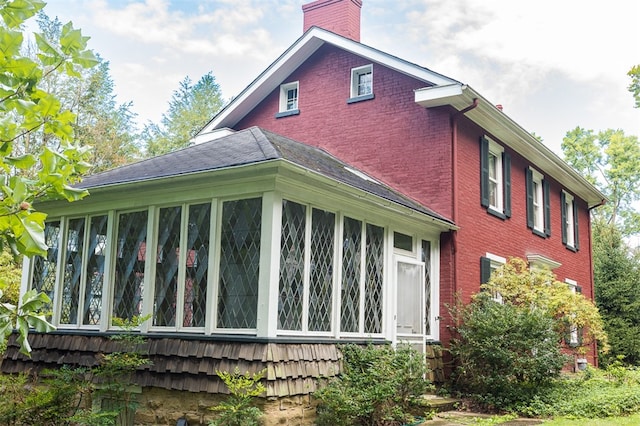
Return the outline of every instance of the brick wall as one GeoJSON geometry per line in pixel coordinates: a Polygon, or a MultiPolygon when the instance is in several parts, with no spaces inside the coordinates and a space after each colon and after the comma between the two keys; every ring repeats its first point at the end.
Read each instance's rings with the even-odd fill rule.
{"type": "Polygon", "coordinates": [[[299,81],[299,106],[300,114],[276,119],[274,115],[278,112],[279,89],[274,90],[263,102],[234,127],[240,129],[256,125],[294,139],[323,149],[408,195],[446,217],[451,217],[451,162],[449,115],[446,109],[425,110],[414,103],[414,90],[427,84],[373,63],[373,90],[375,99],[349,104],[351,69],[371,62],[333,47],[324,46],[308,61],[282,82],[299,81]]]}

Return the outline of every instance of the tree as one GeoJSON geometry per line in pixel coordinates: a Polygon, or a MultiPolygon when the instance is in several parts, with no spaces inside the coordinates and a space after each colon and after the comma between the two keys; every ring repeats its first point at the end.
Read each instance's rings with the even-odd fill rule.
{"type": "MultiPolygon", "coordinates": [[[[69,23],[62,27],[58,47],[49,43],[43,34],[35,34],[39,63],[21,53],[24,40],[22,25],[44,7],[45,3],[39,0],[8,0],[0,3],[0,127],[0,163],[2,184],[0,188],[0,249],[8,245],[16,253],[26,255],[46,255],[47,248],[44,237],[44,223],[46,215],[33,209],[34,202],[47,199],[63,199],[74,201],[87,195],[86,191],[77,189],[72,186],[89,167],[85,160],[88,150],[72,145],[75,114],[62,108],[60,100],[45,89],[47,79],[60,73],[78,77],[78,69],[94,66],[97,62],[92,52],[86,49],[87,39],[69,23]],[[58,150],[45,146],[37,153],[15,155],[15,142],[39,131],[59,141],[58,150]]],[[[33,327],[38,331],[48,331],[53,328],[39,312],[51,301],[46,295],[30,291],[23,296],[20,307],[7,303],[0,303],[0,339],[3,343],[15,327],[18,331],[18,340],[22,352],[28,354],[30,350],[27,338],[29,328],[33,327]]]]}
{"type": "Polygon", "coordinates": [[[493,273],[489,282],[482,285],[479,293],[475,295],[468,306],[454,306],[453,313],[457,338],[453,339],[451,351],[458,360],[459,367],[456,372],[457,382],[484,402],[504,408],[531,399],[557,376],[566,360],[561,351],[571,349],[581,355],[586,346],[597,340],[605,352],[608,346],[601,318],[595,305],[579,292],[573,290],[565,283],[557,281],[553,273],[548,270],[532,269],[523,259],[513,258],[493,273]],[[566,338],[580,331],[583,335],[575,343],[566,338]],[[493,299],[495,294],[500,294],[500,304],[493,299]]]}
{"type": "MultiPolygon", "coordinates": [[[[109,72],[109,63],[98,56],[98,66],[78,70],[80,75],[56,74],[47,79],[47,89],[60,99],[62,107],[76,112],[76,118],[72,124],[76,143],[81,146],[92,146],[92,154],[89,160],[92,166],[89,172],[93,173],[123,165],[139,158],[140,154],[137,144],[137,130],[133,121],[135,114],[131,111],[132,103],[130,102],[118,105],[115,100],[114,84],[109,72]]],[[[37,20],[40,31],[51,45],[60,48],[58,41],[61,35],[62,24],[57,18],[51,19],[41,10],[37,20]]],[[[39,132],[37,135],[30,135],[31,143],[24,143],[25,151],[29,153],[28,148],[35,149],[50,142],[51,138],[39,132]]],[[[33,54],[33,59],[37,61],[37,56],[33,54]]]]}
{"type": "Polygon", "coordinates": [[[628,76],[632,79],[628,89],[632,94],[635,100],[635,108],[640,108],[640,64],[639,64],[632,67],[628,73],[628,76]]]}
{"type": "Polygon", "coordinates": [[[594,218],[619,226],[624,236],[640,232],[640,216],[634,207],[634,203],[640,199],[640,146],[637,136],[626,136],[622,130],[613,130],[609,129],[596,134],[591,130],[577,127],[567,133],[561,145],[565,160],[595,186],[608,198],[608,202],[603,206],[592,211],[594,218]]]}
{"type": "Polygon", "coordinates": [[[633,365],[640,365],[640,293],[637,288],[637,284],[640,279],[640,259],[633,255],[616,226],[602,221],[594,221],[593,226],[593,252],[595,291],[597,305],[603,318],[605,331],[608,333],[611,350],[608,354],[601,354],[601,360],[605,364],[623,355],[623,362],[633,365]]]}
{"type": "Polygon", "coordinates": [[[149,124],[145,126],[142,137],[145,142],[147,155],[154,156],[174,151],[188,146],[190,141],[222,107],[223,103],[219,86],[211,72],[200,79],[196,84],[192,85],[190,78],[186,77],[180,84],[180,88],[173,93],[168,112],[162,115],[161,125],[149,124]]]}

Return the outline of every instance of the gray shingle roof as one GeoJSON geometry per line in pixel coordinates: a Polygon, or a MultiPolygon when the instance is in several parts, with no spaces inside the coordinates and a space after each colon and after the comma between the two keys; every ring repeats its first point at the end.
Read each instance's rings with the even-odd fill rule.
{"type": "Polygon", "coordinates": [[[257,127],[252,127],[224,137],[199,144],[177,151],[138,162],[86,177],[77,187],[88,189],[146,181],[246,165],[281,159],[337,181],[449,223],[452,222],[420,204],[406,197],[387,186],[372,179],[367,179],[366,175],[322,150],[293,140],[257,127]]]}

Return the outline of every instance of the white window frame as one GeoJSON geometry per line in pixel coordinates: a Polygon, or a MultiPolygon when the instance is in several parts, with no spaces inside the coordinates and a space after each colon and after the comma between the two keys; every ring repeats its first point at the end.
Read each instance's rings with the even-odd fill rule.
{"type": "Polygon", "coordinates": [[[502,165],[504,148],[492,140],[487,138],[489,143],[488,146],[488,153],[489,181],[489,208],[494,210],[500,213],[504,213],[504,187],[503,164],[502,165]],[[495,203],[491,196],[491,187],[495,184],[495,203]],[[492,178],[491,160],[492,156],[495,160],[494,161],[495,170],[493,170],[494,174],[492,178]]]}
{"type": "Polygon", "coordinates": [[[358,67],[351,69],[351,81],[350,98],[368,97],[373,95],[373,64],[369,64],[364,66],[358,67]],[[370,93],[358,94],[359,84],[359,80],[360,76],[368,74],[371,74],[370,93]]]}
{"type": "MultiPolygon", "coordinates": [[[[579,342],[578,329],[574,324],[570,329],[569,344],[572,346],[578,345],[579,342]]],[[[575,294],[577,290],[578,285],[577,281],[573,280],[574,279],[565,278],[565,282],[569,287],[572,293],[575,294]]]]}
{"type": "Polygon", "coordinates": [[[530,168],[532,175],[533,195],[532,209],[533,207],[534,230],[544,233],[545,231],[544,208],[545,208],[544,201],[544,197],[543,184],[544,176],[536,170],[532,168],[530,168]]]}
{"type": "Polygon", "coordinates": [[[574,197],[564,190],[565,204],[563,207],[565,211],[565,221],[564,225],[566,230],[566,244],[568,247],[575,248],[576,234],[575,236],[574,209],[574,197]]]}
{"type": "MultiPolygon", "coordinates": [[[[487,252],[484,256],[490,260],[490,265],[491,275],[496,270],[506,264],[507,260],[506,258],[487,252]]],[[[498,303],[503,304],[503,300],[502,295],[498,292],[493,292],[492,295],[492,299],[498,303]]]]}
{"type": "Polygon", "coordinates": [[[299,81],[289,82],[280,86],[279,108],[279,112],[286,112],[297,111],[299,108],[299,98],[300,94],[299,85],[299,81]],[[290,90],[296,90],[295,104],[293,108],[288,108],[288,103],[289,99],[288,96],[290,90]]]}

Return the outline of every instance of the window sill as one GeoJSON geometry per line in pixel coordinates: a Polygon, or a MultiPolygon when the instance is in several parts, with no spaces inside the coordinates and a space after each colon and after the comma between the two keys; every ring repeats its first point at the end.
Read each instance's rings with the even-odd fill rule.
{"type": "Polygon", "coordinates": [[[575,247],[567,244],[565,244],[566,249],[568,249],[570,251],[574,252],[574,253],[578,251],[575,247]]]}
{"type": "Polygon", "coordinates": [[[275,114],[275,118],[281,118],[300,114],[300,110],[298,109],[293,109],[295,110],[291,110],[279,112],[275,114]]]}
{"type": "Polygon", "coordinates": [[[364,95],[350,98],[347,100],[347,104],[350,104],[368,100],[374,99],[374,94],[367,94],[369,95],[364,95]]]}
{"type": "Polygon", "coordinates": [[[505,220],[507,219],[506,215],[502,212],[496,210],[490,207],[487,208],[487,213],[488,213],[499,218],[503,220],[505,220]]]}
{"type": "Polygon", "coordinates": [[[544,232],[534,228],[532,231],[533,234],[545,239],[549,236],[548,235],[544,233],[544,232]]]}

